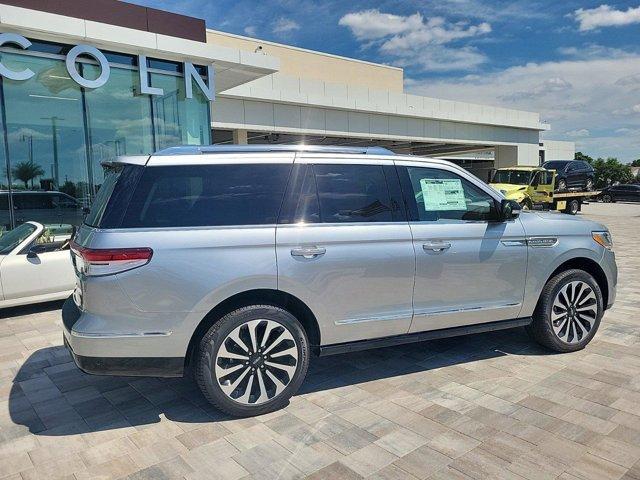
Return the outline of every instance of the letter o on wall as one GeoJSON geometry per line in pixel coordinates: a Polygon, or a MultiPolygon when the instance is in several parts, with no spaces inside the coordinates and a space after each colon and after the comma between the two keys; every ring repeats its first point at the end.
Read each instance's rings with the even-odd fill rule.
{"type": "Polygon", "coordinates": [[[66,67],[70,76],[75,82],[84,87],[93,89],[101,87],[108,81],[110,74],[110,67],[107,58],[97,48],[87,45],[79,45],[72,48],[66,56],[66,67]],[[76,60],[79,55],[84,55],[92,57],[100,64],[101,72],[99,76],[94,80],[90,80],[86,79],[80,75],[76,67],[76,60]]]}

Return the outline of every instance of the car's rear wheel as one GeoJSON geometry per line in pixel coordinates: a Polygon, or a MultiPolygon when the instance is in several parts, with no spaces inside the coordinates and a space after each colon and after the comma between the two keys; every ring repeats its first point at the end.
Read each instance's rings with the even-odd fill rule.
{"type": "Polygon", "coordinates": [[[564,190],[566,190],[567,186],[566,180],[564,179],[559,179],[557,183],[557,189],[561,191],[564,190]]]}
{"type": "Polygon", "coordinates": [[[212,404],[230,415],[243,417],[263,414],[282,408],[301,385],[306,375],[309,359],[309,345],[304,329],[293,315],[280,308],[267,305],[254,305],[236,310],[224,316],[213,325],[200,341],[195,374],[197,383],[205,396],[212,404]]]}
{"type": "Polygon", "coordinates": [[[577,269],[572,269],[559,273],[548,281],[543,290],[539,301],[534,313],[532,323],[526,328],[531,337],[543,346],[558,352],[570,352],[582,349],[590,342],[597,330],[604,310],[602,293],[595,279],[587,272],[577,269]]]}
{"type": "Polygon", "coordinates": [[[609,194],[603,194],[601,197],[602,202],[605,203],[612,203],[613,201],[613,199],[611,195],[609,194]]]}
{"type": "Polygon", "coordinates": [[[567,202],[567,207],[566,205],[565,213],[572,215],[576,215],[580,209],[580,201],[576,199],[572,199],[567,202]]]}

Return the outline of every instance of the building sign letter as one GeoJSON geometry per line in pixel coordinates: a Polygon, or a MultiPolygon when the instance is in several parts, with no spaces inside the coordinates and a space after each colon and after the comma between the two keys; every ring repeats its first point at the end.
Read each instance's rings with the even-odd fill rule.
{"type": "Polygon", "coordinates": [[[164,95],[164,90],[161,88],[149,86],[149,79],[147,63],[147,59],[145,55],[139,55],[138,60],[139,75],[140,85],[140,94],[159,95],[164,95]]]}
{"type": "Polygon", "coordinates": [[[66,60],[66,67],[69,74],[74,81],[83,87],[93,89],[101,87],[108,81],[110,74],[110,67],[107,58],[97,48],[86,45],[79,45],[72,48],[67,55],[66,60]],[[99,76],[94,80],[90,80],[86,79],[79,74],[76,65],[76,60],[79,55],[84,55],[92,57],[100,64],[101,72],[99,76]]]}
{"type": "Polygon", "coordinates": [[[192,98],[193,94],[192,89],[192,80],[195,80],[197,84],[209,101],[215,101],[215,79],[213,66],[209,65],[207,67],[208,87],[204,82],[202,78],[192,64],[188,62],[184,62],[184,68],[185,86],[186,98],[192,98]]]}
{"type": "MultiPolygon", "coordinates": [[[[27,68],[21,71],[15,71],[8,68],[0,62],[0,76],[13,80],[20,81],[28,80],[35,75],[33,71],[27,68]]],[[[5,44],[8,43],[14,44],[26,49],[31,46],[31,42],[21,35],[12,33],[0,33],[0,47],[5,44]]]]}

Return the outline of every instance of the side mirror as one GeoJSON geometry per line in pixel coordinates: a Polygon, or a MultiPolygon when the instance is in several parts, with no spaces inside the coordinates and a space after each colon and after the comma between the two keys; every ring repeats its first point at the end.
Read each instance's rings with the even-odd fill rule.
{"type": "Polygon", "coordinates": [[[46,246],[39,244],[32,244],[27,252],[27,258],[30,259],[34,259],[38,258],[38,255],[42,253],[46,252],[46,246]]]}
{"type": "Polygon", "coordinates": [[[505,221],[517,218],[520,214],[522,209],[519,203],[513,200],[503,199],[501,203],[501,217],[502,221],[505,221]]]}

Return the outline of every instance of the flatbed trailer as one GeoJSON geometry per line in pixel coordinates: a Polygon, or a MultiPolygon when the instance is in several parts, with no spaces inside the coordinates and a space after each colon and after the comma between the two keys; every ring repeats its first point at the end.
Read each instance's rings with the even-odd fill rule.
{"type": "Polygon", "coordinates": [[[534,205],[534,209],[547,210],[556,210],[573,215],[577,214],[582,209],[582,205],[599,195],[602,191],[560,191],[551,193],[551,201],[534,205]]]}

